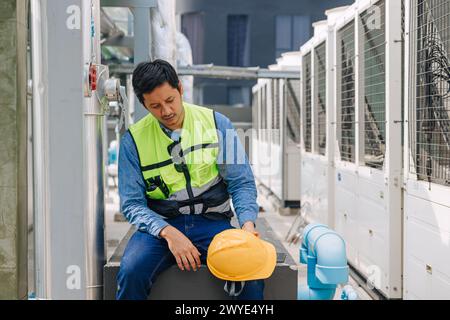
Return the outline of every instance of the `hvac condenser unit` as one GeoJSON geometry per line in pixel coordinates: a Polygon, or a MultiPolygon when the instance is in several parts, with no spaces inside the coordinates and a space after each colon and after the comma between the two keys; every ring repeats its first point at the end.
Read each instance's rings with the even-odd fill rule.
{"type": "Polygon", "coordinates": [[[266,187],[270,189],[271,169],[272,164],[270,159],[271,149],[271,134],[269,128],[270,128],[271,114],[272,111],[269,104],[271,97],[270,87],[271,83],[269,79],[259,79],[257,83],[252,89],[253,95],[254,110],[252,114],[254,126],[253,127],[254,131],[252,137],[252,165],[255,177],[258,181],[266,187]]]}
{"type": "Polygon", "coordinates": [[[405,112],[407,123],[405,127],[405,148],[404,167],[405,184],[404,207],[404,298],[409,299],[450,299],[450,0],[412,0],[406,2],[406,26],[409,31],[406,38],[405,99],[407,105],[405,112]]]}
{"type": "MultiPolygon", "coordinates": [[[[299,79],[292,79],[272,78],[270,79],[259,79],[257,84],[253,88],[253,98],[254,106],[253,119],[255,131],[252,148],[254,173],[258,181],[277,198],[278,208],[299,208],[299,179],[298,164],[300,154],[298,148],[300,131],[299,126],[300,119],[299,94],[299,79]]],[[[299,71],[299,52],[286,52],[277,60],[277,64],[268,67],[273,71],[299,71]]]]}
{"type": "Polygon", "coordinates": [[[259,139],[259,127],[260,119],[259,121],[260,113],[260,95],[261,93],[260,86],[258,83],[252,87],[252,139],[251,148],[252,146],[251,152],[249,158],[255,178],[259,177],[259,167],[256,161],[257,157],[257,146],[259,139]]]}
{"type": "Polygon", "coordinates": [[[332,27],[336,19],[347,7],[344,7],[326,11],[328,19],[314,24],[314,37],[301,47],[302,63],[302,113],[302,132],[303,140],[300,166],[301,178],[301,202],[306,218],[310,222],[317,222],[324,223],[330,226],[334,226],[334,176],[332,163],[334,158],[334,130],[333,121],[334,115],[333,104],[335,91],[334,86],[333,69],[334,41],[334,35],[332,27]]]}
{"type": "Polygon", "coordinates": [[[337,21],[335,27],[335,83],[336,87],[335,106],[335,170],[334,174],[335,194],[335,229],[345,238],[349,263],[365,277],[371,285],[387,298],[398,298],[402,297],[401,268],[402,193],[401,113],[402,97],[401,93],[402,55],[402,1],[381,1],[360,0],[347,9],[337,21]]]}
{"type": "MultiPolygon", "coordinates": [[[[300,79],[280,79],[272,79],[272,99],[271,103],[272,107],[272,144],[271,148],[272,172],[270,183],[270,188],[280,201],[281,207],[296,208],[300,207],[300,174],[298,164],[300,160],[300,152],[299,148],[300,140],[300,79]]],[[[277,59],[277,64],[268,67],[272,70],[285,71],[296,71],[300,73],[300,53],[297,51],[283,53],[281,57],[277,59]]]]}
{"type": "Polygon", "coordinates": [[[326,133],[327,121],[326,105],[327,101],[326,96],[326,84],[327,62],[326,51],[328,27],[327,21],[321,21],[313,24],[314,30],[314,37],[301,47],[302,61],[302,95],[303,99],[302,104],[302,135],[303,139],[300,165],[301,179],[301,200],[304,213],[306,218],[310,222],[317,222],[329,224],[327,205],[328,201],[327,189],[327,172],[328,162],[325,157],[326,153],[327,137],[326,133]]]}
{"type": "Polygon", "coordinates": [[[252,87],[252,123],[253,121],[252,130],[253,128],[252,137],[252,151],[250,160],[251,162],[253,172],[256,179],[260,181],[260,165],[258,161],[259,151],[259,144],[262,139],[261,124],[262,116],[262,112],[261,108],[262,102],[261,103],[263,91],[262,89],[263,87],[259,80],[258,83],[252,87]]]}

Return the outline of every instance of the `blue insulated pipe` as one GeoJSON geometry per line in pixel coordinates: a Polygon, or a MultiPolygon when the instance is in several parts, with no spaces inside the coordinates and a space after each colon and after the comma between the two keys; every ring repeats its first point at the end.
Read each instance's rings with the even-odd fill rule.
{"type": "Polygon", "coordinates": [[[310,224],[303,230],[303,239],[300,250],[300,262],[307,265],[307,285],[300,288],[298,294],[298,299],[303,300],[329,300],[333,299],[338,284],[344,284],[348,282],[348,276],[349,272],[346,255],[345,242],[341,236],[327,226],[322,224],[310,224]]]}

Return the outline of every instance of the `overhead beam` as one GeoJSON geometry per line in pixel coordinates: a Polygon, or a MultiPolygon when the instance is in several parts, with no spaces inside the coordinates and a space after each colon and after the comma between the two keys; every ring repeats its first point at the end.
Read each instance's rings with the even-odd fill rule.
{"type": "Polygon", "coordinates": [[[119,36],[114,36],[103,39],[105,40],[100,44],[108,46],[127,47],[130,48],[134,48],[134,37],[124,36],[117,35],[119,36]]]}
{"type": "Polygon", "coordinates": [[[119,7],[138,8],[152,8],[157,6],[157,1],[155,0],[101,0],[101,6],[104,7],[119,7]]]}
{"type": "MultiPolygon", "coordinates": [[[[265,78],[300,79],[300,71],[274,70],[256,67],[238,67],[216,66],[212,64],[206,65],[178,66],[177,71],[180,76],[193,76],[207,78],[254,80],[261,78],[265,78]]],[[[123,64],[119,65],[110,65],[110,73],[119,73],[132,74],[134,67],[132,64],[123,64]]]]}

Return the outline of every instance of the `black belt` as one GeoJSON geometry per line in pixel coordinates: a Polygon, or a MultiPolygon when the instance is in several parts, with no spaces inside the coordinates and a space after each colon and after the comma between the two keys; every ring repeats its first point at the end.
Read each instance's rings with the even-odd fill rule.
{"type": "Polygon", "coordinates": [[[224,219],[229,219],[233,216],[233,212],[229,210],[225,212],[206,212],[207,209],[218,206],[229,200],[229,194],[225,182],[222,180],[209,189],[198,196],[189,199],[177,201],[178,200],[165,200],[147,199],[147,204],[150,209],[167,218],[173,218],[183,214],[178,210],[182,207],[191,206],[198,204],[203,204],[203,209],[200,214],[213,220],[224,219]]]}

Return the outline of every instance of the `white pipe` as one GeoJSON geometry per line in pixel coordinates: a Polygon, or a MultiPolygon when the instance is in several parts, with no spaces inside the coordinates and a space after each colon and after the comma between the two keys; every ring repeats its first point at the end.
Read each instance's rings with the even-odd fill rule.
{"type": "MultiPolygon", "coordinates": [[[[176,35],[177,59],[177,65],[188,66],[193,64],[192,51],[190,44],[187,38],[181,33],[177,31],[176,35]]],[[[193,103],[193,90],[194,76],[180,76],[181,81],[184,89],[183,98],[186,102],[193,103]]]]}
{"type": "Polygon", "coordinates": [[[153,40],[152,46],[153,52],[152,56],[156,59],[162,59],[168,61],[176,69],[176,30],[175,7],[175,0],[158,0],[157,8],[151,8],[151,21],[153,40]]]}
{"type": "MultiPolygon", "coordinates": [[[[84,253],[86,282],[85,287],[85,297],[90,300],[102,298],[103,288],[103,266],[105,262],[104,239],[104,181],[103,134],[107,133],[102,131],[105,119],[98,95],[105,94],[100,92],[101,82],[109,77],[107,67],[101,71],[97,70],[97,90],[89,97],[84,97],[84,129],[83,127],[85,162],[84,166],[85,206],[84,220],[85,226],[85,249],[84,253]]],[[[83,3],[82,10],[82,31],[83,47],[85,63],[100,64],[101,60],[100,53],[100,0],[92,0],[87,3],[83,3]],[[92,36],[92,26],[95,30],[92,36]]]]}

